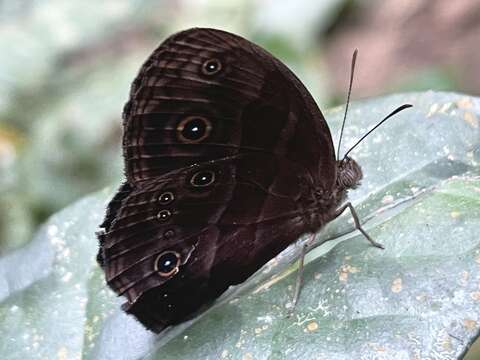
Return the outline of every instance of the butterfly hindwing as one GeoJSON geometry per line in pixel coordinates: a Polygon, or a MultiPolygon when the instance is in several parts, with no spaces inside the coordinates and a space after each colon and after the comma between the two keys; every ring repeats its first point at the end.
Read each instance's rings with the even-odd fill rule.
{"type": "Polygon", "coordinates": [[[147,305],[155,306],[166,311],[158,314],[162,326],[180,321],[185,315],[216,297],[232,284],[237,284],[243,281],[272,257],[272,253],[279,253],[304,231],[305,214],[309,211],[300,207],[302,173],[300,168],[277,158],[247,155],[207,162],[168,173],[154,180],[143,182],[133,189],[122,201],[115,220],[106,230],[102,251],[107,282],[117,293],[126,295],[129,303],[125,306],[131,313],[147,305]],[[158,269],[158,262],[162,255],[171,253],[178,258],[178,270],[166,275],[158,269]],[[146,300],[152,297],[156,298],[155,302],[146,300]]]}

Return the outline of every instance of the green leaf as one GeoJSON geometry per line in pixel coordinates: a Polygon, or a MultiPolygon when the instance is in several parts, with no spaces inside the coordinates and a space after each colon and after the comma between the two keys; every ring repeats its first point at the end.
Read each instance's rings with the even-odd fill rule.
{"type": "MultiPolygon", "coordinates": [[[[412,103],[415,107],[403,112],[381,127],[354,151],[352,156],[361,164],[365,175],[362,186],[349,194],[366,228],[375,240],[384,244],[385,251],[373,247],[353,228],[349,213],[327,225],[317,236],[317,244],[324,244],[307,254],[303,289],[296,309],[291,313],[290,305],[296,278],[296,261],[302,242],[291,246],[243,284],[228,291],[208,310],[193,320],[170,329],[158,336],[144,330],[140,324],[119,310],[122,299],[116,298],[105,285],[103,275],[94,260],[98,245],[94,233],[103,216],[106,204],[113,190],[104,191],[81,200],[51,218],[27,246],[0,259],[0,351],[3,359],[224,359],[364,359],[459,358],[478,335],[480,327],[480,237],[480,99],[457,94],[427,92],[396,95],[352,104],[342,154],[357,139],[389,112],[402,103],[412,103]]],[[[333,134],[337,134],[343,110],[337,107],[326,114],[333,134]]]]}

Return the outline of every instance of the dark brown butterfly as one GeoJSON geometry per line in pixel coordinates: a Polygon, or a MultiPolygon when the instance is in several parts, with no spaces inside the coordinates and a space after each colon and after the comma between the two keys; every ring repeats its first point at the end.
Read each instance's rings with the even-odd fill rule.
{"type": "Polygon", "coordinates": [[[104,271],[108,285],[118,294],[128,298],[122,309],[132,314],[149,329],[158,332],[167,326],[184,321],[201,307],[219,296],[230,286],[241,283],[267,262],[305,233],[314,233],[345,210],[350,204],[339,207],[345,199],[347,190],[358,185],[362,175],[359,165],[349,157],[336,161],[332,138],[325,119],[306,88],[286,66],[266,51],[241,37],[219,30],[195,28],[175,34],[160,45],[143,65],[131,88],[130,98],[124,109],[124,131],[123,144],[126,180],[110,203],[99,235],[100,245],[98,260],[104,271]]]}

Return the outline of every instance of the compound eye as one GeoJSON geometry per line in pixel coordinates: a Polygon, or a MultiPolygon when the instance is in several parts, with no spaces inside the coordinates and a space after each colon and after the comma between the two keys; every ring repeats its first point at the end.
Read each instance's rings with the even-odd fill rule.
{"type": "Polygon", "coordinates": [[[207,170],[203,170],[198,172],[197,172],[191,177],[190,182],[194,187],[206,187],[214,183],[215,181],[215,174],[213,171],[207,170]]]}
{"type": "Polygon", "coordinates": [[[212,128],[210,121],[204,117],[198,116],[190,116],[182,120],[181,120],[177,126],[177,136],[180,141],[184,143],[198,143],[204,140],[210,135],[212,128]]]}
{"type": "Polygon", "coordinates": [[[161,276],[166,277],[170,276],[178,272],[178,267],[180,263],[180,255],[173,251],[167,251],[162,253],[157,257],[155,261],[154,268],[161,276]]]}
{"type": "Polygon", "coordinates": [[[216,74],[221,71],[222,67],[222,66],[221,62],[217,59],[216,58],[212,58],[205,61],[202,65],[202,66],[201,70],[203,74],[208,76],[212,76],[216,74]]]}

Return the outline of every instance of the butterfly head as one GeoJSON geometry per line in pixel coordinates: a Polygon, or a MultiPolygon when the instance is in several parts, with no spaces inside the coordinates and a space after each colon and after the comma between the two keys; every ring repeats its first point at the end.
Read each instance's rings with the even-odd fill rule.
{"type": "Polygon", "coordinates": [[[360,165],[356,161],[349,157],[345,157],[345,158],[337,162],[337,178],[336,182],[339,189],[343,190],[354,189],[359,186],[363,175],[360,165]]]}

